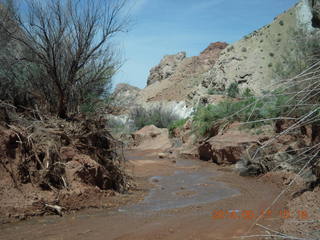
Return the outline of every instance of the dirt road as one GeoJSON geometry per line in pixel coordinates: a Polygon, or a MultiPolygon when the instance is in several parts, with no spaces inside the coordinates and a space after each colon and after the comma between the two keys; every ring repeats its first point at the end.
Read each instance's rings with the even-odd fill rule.
{"type": "MultiPolygon", "coordinates": [[[[193,160],[173,160],[159,159],[153,152],[127,152],[129,161],[128,166],[138,184],[139,195],[132,192],[131,196],[118,196],[136,199],[128,205],[110,209],[96,209],[86,210],[62,217],[55,216],[34,218],[20,223],[0,225],[0,239],[16,240],[20,239],[29,240],[43,239],[58,240],[88,239],[92,240],[119,239],[134,239],[138,240],[149,239],[233,239],[237,236],[266,232],[262,229],[257,227],[248,232],[258,215],[274,200],[281,190],[277,185],[263,179],[239,177],[228,168],[219,168],[210,163],[193,160]]],[[[285,199],[275,205],[268,214],[259,222],[264,226],[277,230],[282,220],[279,215],[279,211],[285,208],[285,199]]]]}

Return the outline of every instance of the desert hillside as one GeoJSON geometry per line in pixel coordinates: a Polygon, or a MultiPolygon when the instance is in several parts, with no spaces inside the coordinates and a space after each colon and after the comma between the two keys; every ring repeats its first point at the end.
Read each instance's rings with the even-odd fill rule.
{"type": "Polygon", "coordinates": [[[278,82],[282,77],[279,71],[279,66],[290,69],[290,65],[295,57],[302,53],[299,52],[303,45],[303,40],[304,36],[319,34],[317,26],[313,24],[315,21],[312,15],[317,7],[312,8],[308,0],[303,0],[280,15],[275,17],[273,22],[249,34],[233,44],[228,44],[223,42],[211,43],[199,56],[191,57],[187,57],[185,52],[165,56],[158,65],[151,69],[147,82],[147,87],[141,90],[136,102],[143,103],[147,102],[170,101],[185,101],[189,105],[193,105],[198,103],[200,97],[206,97],[208,90],[219,92],[224,92],[232,83],[236,83],[243,92],[247,88],[260,95],[263,91],[272,90],[272,86],[278,82]]]}

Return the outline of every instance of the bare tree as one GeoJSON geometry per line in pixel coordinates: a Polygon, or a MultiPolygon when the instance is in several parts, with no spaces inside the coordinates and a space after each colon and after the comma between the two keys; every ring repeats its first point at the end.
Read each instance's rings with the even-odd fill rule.
{"type": "Polygon", "coordinates": [[[112,48],[111,38],[116,34],[124,30],[128,22],[128,17],[123,14],[126,0],[25,0],[23,6],[14,17],[19,27],[19,31],[8,31],[11,37],[27,49],[21,60],[26,61],[33,76],[28,78],[35,94],[41,96],[55,113],[62,118],[66,118],[70,112],[76,112],[78,107],[92,96],[99,96],[105,92],[106,87],[110,82],[119,65],[112,48]]]}
{"type": "Polygon", "coordinates": [[[23,69],[23,65],[16,59],[21,57],[22,50],[18,43],[11,38],[9,33],[17,31],[17,24],[14,20],[15,10],[13,3],[13,0],[0,0],[0,99],[3,100],[10,101],[14,103],[18,100],[22,100],[24,98],[23,89],[25,89],[24,83],[27,83],[22,79],[24,75],[19,72],[23,69]]]}

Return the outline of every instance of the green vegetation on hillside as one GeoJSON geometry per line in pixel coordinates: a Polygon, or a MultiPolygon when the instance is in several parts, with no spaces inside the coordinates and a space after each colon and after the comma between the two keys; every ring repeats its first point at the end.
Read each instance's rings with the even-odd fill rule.
{"type": "Polygon", "coordinates": [[[244,97],[240,100],[226,100],[214,105],[211,104],[206,106],[199,107],[193,115],[194,128],[199,135],[204,136],[208,134],[213,125],[219,121],[236,122],[244,122],[246,126],[251,128],[266,124],[270,124],[270,121],[281,116],[285,112],[289,110],[287,106],[291,100],[289,97],[279,94],[262,97],[258,97],[251,95],[250,90],[246,90],[243,95],[244,97]]]}

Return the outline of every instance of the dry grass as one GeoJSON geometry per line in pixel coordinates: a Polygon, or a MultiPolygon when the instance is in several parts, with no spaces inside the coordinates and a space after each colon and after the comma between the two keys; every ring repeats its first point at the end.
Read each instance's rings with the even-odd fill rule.
{"type": "MultiPolygon", "coordinates": [[[[283,80],[274,86],[279,91],[263,96],[264,98],[269,97],[287,96],[287,99],[283,107],[289,109],[279,116],[278,119],[291,119],[289,126],[279,132],[272,138],[266,142],[261,146],[252,154],[251,158],[256,160],[260,157],[262,152],[266,152],[266,149],[271,148],[281,136],[294,134],[304,127],[311,127],[319,128],[320,118],[320,62],[317,62],[298,75],[292,78],[283,80]]],[[[311,141],[309,145],[295,151],[299,153],[294,156],[294,162],[300,167],[295,178],[287,186],[275,199],[266,210],[270,209],[291,187],[297,177],[303,175],[306,169],[312,169],[315,165],[319,163],[320,143],[311,141]]],[[[310,236],[308,232],[303,233],[301,237],[292,236],[269,229],[259,224],[260,218],[258,218],[248,232],[255,226],[258,226],[268,230],[269,234],[261,235],[250,235],[238,237],[241,239],[254,238],[290,239],[303,240],[315,240],[320,238],[318,237],[310,236]]],[[[259,121],[269,121],[275,119],[263,119],[259,121]]],[[[250,120],[242,124],[247,124],[252,123],[250,120]]],[[[313,138],[318,136],[312,136],[313,138]]]]}

